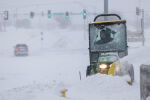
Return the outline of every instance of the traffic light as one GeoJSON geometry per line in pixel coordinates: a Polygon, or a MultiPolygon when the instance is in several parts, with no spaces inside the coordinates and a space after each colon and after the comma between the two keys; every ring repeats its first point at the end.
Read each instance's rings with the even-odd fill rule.
{"type": "Polygon", "coordinates": [[[51,18],[51,10],[48,10],[48,18],[51,18]]]}
{"type": "Polygon", "coordinates": [[[4,11],[4,20],[8,20],[8,11],[4,11]]]}
{"type": "Polygon", "coordinates": [[[65,15],[66,19],[70,18],[69,17],[69,12],[66,12],[65,15]]]}
{"type": "Polygon", "coordinates": [[[30,12],[30,18],[33,18],[34,16],[34,12],[30,12]]]}
{"type": "Polygon", "coordinates": [[[83,9],[83,19],[86,19],[86,16],[87,14],[85,9],[83,9]]]}

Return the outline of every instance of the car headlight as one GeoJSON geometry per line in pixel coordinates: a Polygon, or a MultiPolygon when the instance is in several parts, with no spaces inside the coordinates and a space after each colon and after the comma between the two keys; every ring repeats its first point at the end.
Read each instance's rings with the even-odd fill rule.
{"type": "Polygon", "coordinates": [[[105,64],[101,64],[100,63],[99,68],[103,69],[107,68],[107,65],[105,64]]]}

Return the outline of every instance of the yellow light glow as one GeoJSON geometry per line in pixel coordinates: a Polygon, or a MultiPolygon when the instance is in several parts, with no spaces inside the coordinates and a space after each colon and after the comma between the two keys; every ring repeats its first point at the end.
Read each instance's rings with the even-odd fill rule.
{"type": "Polygon", "coordinates": [[[100,64],[99,67],[100,68],[104,69],[108,67],[107,66],[106,64],[100,64]]]}

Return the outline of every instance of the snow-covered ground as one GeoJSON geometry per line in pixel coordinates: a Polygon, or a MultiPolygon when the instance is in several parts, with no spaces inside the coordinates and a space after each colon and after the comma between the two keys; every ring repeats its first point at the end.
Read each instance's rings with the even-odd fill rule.
{"type": "Polygon", "coordinates": [[[53,94],[55,99],[60,97],[60,91],[64,88],[72,85],[79,81],[79,71],[85,70],[86,66],[88,62],[88,51],[87,47],[88,43],[86,43],[83,37],[83,31],[77,31],[71,32],[68,30],[57,31],[48,32],[44,32],[43,36],[44,40],[42,42],[41,40],[41,36],[40,31],[34,30],[23,30],[13,31],[15,30],[10,28],[8,32],[2,32],[1,34],[1,38],[0,61],[1,59],[0,68],[0,90],[1,94],[0,99],[3,100],[17,100],[34,99],[31,97],[27,95],[32,95],[36,97],[35,99],[43,98],[39,96],[39,93],[44,95],[45,99],[45,92],[51,95],[47,95],[49,98],[53,94]],[[14,46],[18,43],[26,43],[29,47],[29,56],[27,57],[15,57],[14,54],[14,46]],[[37,96],[36,98],[37,94],[38,92],[38,98],[37,96]],[[7,95],[12,94],[9,96],[7,95]]]}
{"type": "Polygon", "coordinates": [[[0,100],[42,100],[40,99],[48,100],[52,99],[57,100],[66,100],[64,99],[73,100],[90,100],[92,99],[97,100],[101,99],[102,100],[140,100],[139,70],[140,64],[149,64],[150,57],[149,59],[150,54],[148,53],[150,48],[149,43],[148,45],[150,36],[148,35],[150,31],[148,29],[145,33],[146,41],[145,46],[136,43],[136,47],[131,43],[129,49],[129,55],[121,60],[127,60],[134,65],[135,73],[135,81],[133,86],[129,86],[122,77],[115,77],[104,75],[97,74],[97,75],[86,78],[85,75],[86,67],[89,63],[88,44],[88,40],[84,40],[83,30],[77,31],[73,31],[65,29],[66,30],[54,30],[50,32],[45,30],[43,37],[44,39],[42,43],[41,38],[41,31],[37,30],[26,30],[20,29],[18,30],[11,28],[6,31],[0,33],[0,68],[0,100]],[[14,57],[14,46],[18,43],[26,43],[29,47],[29,56],[25,57],[14,57]],[[63,89],[67,89],[66,98],[61,97],[61,90],[65,90],[63,89]],[[81,79],[80,81],[79,72],[81,72],[81,79]]]}

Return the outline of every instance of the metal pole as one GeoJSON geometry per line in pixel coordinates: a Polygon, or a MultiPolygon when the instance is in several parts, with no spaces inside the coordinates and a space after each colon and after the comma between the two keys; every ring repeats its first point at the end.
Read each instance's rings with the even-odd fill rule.
{"type": "MultiPolygon", "coordinates": [[[[108,0],[104,0],[104,14],[108,14],[108,0]]],[[[104,20],[107,20],[107,17],[104,17],[104,20]]]]}
{"type": "Polygon", "coordinates": [[[108,0],[104,0],[104,14],[108,14],[108,0]]]}
{"type": "Polygon", "coordinates": [[[81,81],[81,72],[79,70],[79,76],[81,81]]]}
{"type": "Polygon", "coordinates": [[[142,9],[142,32],[144,36],[144,9],[142,9]]]}
{"type": "Polygon", "coordinates": [[[85,26],[86,28],[85,23],[85,18],[84,20],[84,40],[86,40],[86,31],[85,26]]]}
{"type": "Polygon", "coordinates": [[[17,23],[18,13],[18,9],[16,7],[15,12],[15,21],[16,31],[18,28],[17,23]]]}
{"type": "Polygon", "coordinates": [[[43,50],[43,40],[44,40],[43,36],[43,32],[41,32],[41,47],[43,50]]]}
{"type": "Polygon", "coordinates": [[[144,9],[142,9],[142,24],[141,22],[142,26],[142,30],[143,40],[143,47],[144,45],[145,40],[144,33],[144,9]]]}

